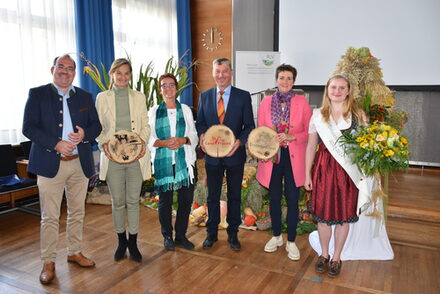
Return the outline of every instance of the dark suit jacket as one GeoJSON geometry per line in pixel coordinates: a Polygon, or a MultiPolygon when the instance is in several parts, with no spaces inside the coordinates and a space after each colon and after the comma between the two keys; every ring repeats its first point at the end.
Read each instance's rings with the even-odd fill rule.
{"type": "MultiPolygon", "coordinates": [[[[235,87],[231,87],[230,99],[229,100],[223,124],[229,127],[233,132],[236,138],[240,140],[241,145],[235,153],[231,157],[219,158],[214,158],[208,155],[205,158],[207,164],[214,165],[219,165],[222,161],[227,166],[234,166],[241,163],[244,163],[246,159],[246,150],[245,145],[250,131],[255,127],[250,94],[246,91],[239,89],[235,87]]],[[[207,129],[213,125],[220,124],[217,112],[217,103],[216,88],[213,88],[201,93],[199,101],[196,125],[197,131],[199,136],[207,131],[207,129]]]]}
{"type": "MultiPolygon", "coordinates": [[[[56,176],[60,163],[60,156],[54,148],[57,143],[62,140],[63,108],[62,98],[52,84],[48,84],[40,87],[30,89],[28,99],[25,108],[23,123],[23,134],[32,141],[32,145],[29,160],[28,171],[38,175],[51,178],[56,176]]],[[[84,129],[85,135],[83,142],[77,145],[80,160],[83,171],[86,177],[91,177],[94,173],[94,163],[92,154],[91,143],[101,133],[101,127],[91,94],[79,88],[75,87],[75,94],[72,90],[68,103],[74,131],[76,131],[75,125],[77,125],[84,129]]]]}

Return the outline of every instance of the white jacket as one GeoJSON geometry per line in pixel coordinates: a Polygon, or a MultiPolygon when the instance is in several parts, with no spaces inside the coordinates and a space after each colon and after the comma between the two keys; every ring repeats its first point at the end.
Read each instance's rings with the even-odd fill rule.
{"type": "MultiPolygon", "coordinates": [[[[192,113],[190,107],[184,104],[181,104],[185,122],[185,132],[184,136],[189,138],[191,144],[184,144],[185,157],[186,165],[188,169],[188,174],[191,183],[194,183],[194,168],[195,162],[197,158],[195,149],[199,141],[192,113]]],[[[151,154],[151,158],[153,159],[152,166],[154,173],[154,161],[157,148],[153,146],[155,142],[158,138],[155,130],[156,122],[156,113],[158,108],[158,104],[149,110],[149,122],[151,130],[150,138],[148,144],[151,154]]],[[[176,130],[176,126],[170,124],[171,132],[175,134],[176,130]]],[[[175,118],[174,121],[175,124],[175,118]]]]}

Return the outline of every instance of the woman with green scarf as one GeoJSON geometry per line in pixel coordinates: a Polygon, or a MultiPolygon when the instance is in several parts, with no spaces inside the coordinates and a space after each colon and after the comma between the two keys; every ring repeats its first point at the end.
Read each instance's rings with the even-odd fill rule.
{"type": "Polygon", "coordinates": [[[161,104],[153,107],[149,112],[149,122],[151,130],[151,135],[149,141],[149,147],[153,163],[153,171],[155,179],[155,190],[159,192],[159,203],[158,208],[162,234],[164,238],[164,249],[169,250],[174,250],[176,245],[180,245],[186,249],[191,250],[195,247],[186,237],[189,216],[193,199],[194,183],[194,166],[196,158],[195,149],[198,143],[198,138],[191,109],[186,105],[176,100],[176,96],[178,83],[176,78],[173,74],[167,73],[159,77],[160,91],[164,100],[161,104]],[[178,207],[175,225],[175,237],[173,240],[172,212],[173,194],[175,190],[178,195],[178,207]]]}

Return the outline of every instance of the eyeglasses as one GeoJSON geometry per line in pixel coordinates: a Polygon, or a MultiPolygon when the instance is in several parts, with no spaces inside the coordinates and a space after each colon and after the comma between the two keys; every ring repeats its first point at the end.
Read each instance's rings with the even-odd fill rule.
{"type": "Polygon", "coordinates": [[[59,70],[66,70],[70,72],[74,72],[75,70],[75,68],[73,67],[66,67],[61,64],[57,64],[55,67],[59,70]]]}
{"type": "Polygon", "coordinates": [[[166,89],[164,88],[174,88],[175,86],[175,84],[173,83],[169,83],[167,84],[163,84],[159,87],[166,89]]]}

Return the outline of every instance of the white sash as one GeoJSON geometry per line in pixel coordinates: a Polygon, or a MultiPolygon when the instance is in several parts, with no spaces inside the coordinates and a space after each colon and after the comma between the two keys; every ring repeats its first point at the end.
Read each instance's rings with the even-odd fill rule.
{"type": "Polygon", "coordinates": [[[368,208],[371,203],[371,198],[374,179],[373,177],[366,177],[354,163],[353,165],[344,150],[342,143],[338,140],[342,135],[342,134],[331,115],[328,124],[324,122],[321,112],[321,108],[314,110],[312,118],[319,136],[333,157],[345,170],[359,190],[357,209],[357,215],[358,215],[368,208]]]}

